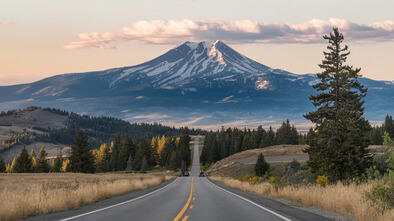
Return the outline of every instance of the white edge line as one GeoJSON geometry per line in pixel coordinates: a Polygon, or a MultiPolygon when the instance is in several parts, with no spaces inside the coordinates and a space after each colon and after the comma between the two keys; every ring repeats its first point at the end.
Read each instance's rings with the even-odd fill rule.
{"type": "Polygon", "coordinates": [[[260,208],[277,216],[286,221],[292,221],[292,220],[277,213],[258,204],[250,200],[238,195],[227,190],[220,187],[213,183],[207,178],[206,179],[207,181],[216,187],[228,193],[238,197],[256,206],[260,208]]]}
{"type": "Polygon", "coordinates": [[[88,215],[105,210],[115,207],[131,202],[145,197],[155,193],[164,189],[172,185],[178,179],[177,177],[174,181],[167,185],[161,188],[149,193],[133,199],[126,201],[113,205],[96,210],[85,213],[75,216],[60,220],[61,221],[65,221],[75,219],[84,216],[88,215]]]}

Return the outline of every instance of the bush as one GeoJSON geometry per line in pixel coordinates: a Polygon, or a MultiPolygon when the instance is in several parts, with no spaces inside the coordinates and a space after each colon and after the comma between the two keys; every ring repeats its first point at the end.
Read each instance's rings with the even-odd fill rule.
{"type": "Polygon", "coordinates": [[[258,183],[259,179],[257,176],[253,176],[255,177],[249,179],[248,182],[254,184],[258,183]]]}
{"type": "Polygon", "coordinates": [[[249,181],[250,178],[251,180],[251,175],[247,174],[243,177],[242,176],[242,181],[245,181],[243,182],[249,181]]]}
{"type": "Polygon", "coordinates": [[[371,193],[367,194],[368,197],[375,203],[382,202],[385,207],[390,209],[394,207],[394,172],[389,170],[389,174],[385,176],[381,183],[379,183],[372,189],[371,193]]]}
{"type": "Polygon", "coordinates": [[[318,176],[318,179],[316,181],[319,185],[324,187],[325,186],[328,184],[328,178],[324,175],[320,176],[318,176]]]}

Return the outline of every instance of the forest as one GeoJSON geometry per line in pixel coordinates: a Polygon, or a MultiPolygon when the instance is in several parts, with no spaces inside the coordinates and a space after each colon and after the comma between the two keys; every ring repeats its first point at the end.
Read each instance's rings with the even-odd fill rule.
{"type": "Polygon", "coordinates": [[[189,145],[191,140],[188,128],[184,128],[181,135],[168,137],[164,136],[159,137],[157,136],[150,139],[140,137],[134,141],[128,136],[121,136],[118,132],[114,137],[110,144],[102,143],[99,149],[92,149],[85,133],[81,130],[78,132],[71,147],[71,154],[66,159],[59,155],[53,159],[48,159],[47,154],[44,147],[42,146],[38,158],[32,149],[30,155],[25,147],[21,151],[20,155],[14,158],[11,164],[6,164],[0,157],[0,172],[16,173],[45,172],[77,172],[86,173],[103,172],[126,171],[130,172],[134,171],[145,172],[156,167],[171,170],[176,170],[180,169],[184,172],[191,164],[191,153],[189,145]]]}
{"type": "MultiPolygon", "coordinates": [[[[275,132],[271,126],[268,130],[266,130],[260,126],[256,129],[244,129],[232,128],[222,129],[214,132],[210,131],[205,135],[204,145],[200,159],[202,164],[209,164],[214,163],[233,154],[247,150],[266,147],[274,145],[279,145],[283,144],[294,145],[300,144],[315,145],[317,142],[316,131],[312,128],[305,134],[298,132],[295,126],[290,124],[290,120],[286,120],[275,132]]],[[[370,145],[382,145],[383,143],[384,132],[386,131],[392,139],[394,136],[394,122],[392,116],[387,115],[383,124],[371,127],[365,138],[366,142],[370,145]]]]}

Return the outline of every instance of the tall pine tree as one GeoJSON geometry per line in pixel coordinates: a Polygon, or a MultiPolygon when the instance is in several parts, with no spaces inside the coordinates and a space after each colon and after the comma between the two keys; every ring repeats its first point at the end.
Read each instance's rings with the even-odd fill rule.
{"type": "Polygon", "coordinates": [[[384,126],[383,124],[384,130],[384,131],[388,133],[391,138],[394,138],[394,123],[393,119],[391,115],[387,115],[385,119],[384,126]]]}
{"type": "Polygon", "coordinates": [[[18,173],[27,173],[32,171],[32,162],[30,157],[25,147],[24,146],[20,154],[20,155],[16,160],[13,170],[18,173]]]}
{"type": "Polygon", "coordinates": [[[48,155],[45,150],[43,146],[40,150],[37,164],[36,169],[37,172],[41,173],[45,173],[49,172],[49,166],[46,157],[48,155]]]}
{"type": "Polygon", "coordinates": [[[342,47],[341,43],[345,37],[334,27],[333,32],[323,38],[329,41],[328,52],[324,52],[325,58],[319,66],[325,71],[317,75],[320,81],[312,86],[320,93],[310,96],[314,106],[319,108],[316,111],[310,112],[303,117],[312,121],[316,126],[318,141],[316,145],[312,144],[306,151],[309,155],[309,159],[308,164],[314,173],[320,175],[324,174],[332,181],[351,179],[364,173],[366,169],[371,165],[371,159],[367,149],[366,134],[370,128],[369,123],[363,118],[363,111],[364,111],[362,98],[366,96],[367,89],[357,81],[361,69],[346,65],[345,63],[349,54],[347,46],[342,47]]]}
{"type": "Polygon", "coordinates": [[[91,149],[86,136],[84,132],[80,130],[77,135],[74,143],[72,144],[71,149],[71,153],[69,158],[69,162],[67,167],[67,171],[72,172],[88,173],[92,173],[95,171],[94,164],[94,158],[91,152],[91,149]]]}

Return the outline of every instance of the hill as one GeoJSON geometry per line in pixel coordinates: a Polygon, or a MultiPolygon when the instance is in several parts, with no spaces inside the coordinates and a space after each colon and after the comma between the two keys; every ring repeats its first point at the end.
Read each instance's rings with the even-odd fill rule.
{"type": "Polygon", "coordinates": [[[309,159],[307,154],[305,154],[302,150],[308,147],[308,145],[277,145],[273,146],[262,148],[248,150],[231,155],[213,164],[207,172],[212,172],[224,174],[231,175],[242,172],[243,170],[247,170],[253,172],[253,168],[256,163],[259,154],[262,153],[268,163],[286,163],[291,162],[294,158],[299,162],[305,162],[309,159]]]}
{"type": "MultiPolygon", "coordinates": [[[[90,145],[94,148],[99,148],[101,144],[110,142],[118,132],[124,136],[128,136],[133,139],[140,137],[150,138],[154,136],[172,136],[181,134],[182,128],[169,127],[156,123],[152,124],[140,123],[130,123],[126,121],[109,117],[92,117],[49,108],[30,107],[26,109],[9,111],[0,113],[0,156],[8,162],[12,161],[12,158],[20,153],[20,149],[25,145],[29,151],[33,148],[37,155],[41,147],[44,146],[50,157],[60,154],[67,155],[78,131],[82,128],[88,137],[90,145]]],[[[189,134],[204,134],[204,131],[200,130],[191,129],[189,134]]]]}
{"type": "MultiPolygon", "coordinates": [[[[259,63],[239,53],[221,41],[210,42],[186,42],[156,58],[138,65],[85,73],[79,73],[58,75],[28,84],[0,87],[0,106],[2,110],[25,108],[29,106],[36,106],[51,107],[92,116],[111,116],[133,122],[160,122],[177,126],[187,125],[202,128],[218,128],[222,126],[252,127],[278,125],[287,118],[292,120],[304,130],[308,129],[310,124],[301,116],[313,109],[309,96],[317,92],[310,86],[316,83],[317,78],[314,74],[298,75],[279,69],[274,69],[259,63]]],[[[371,121],[380,121],[388,114],[393,115],[394,103],[386,101],[394,99],[394,83],[387,81],[377,81],[361,77],[360,82],[369,88],[365,106],[365,117],[371,121]]]]}

